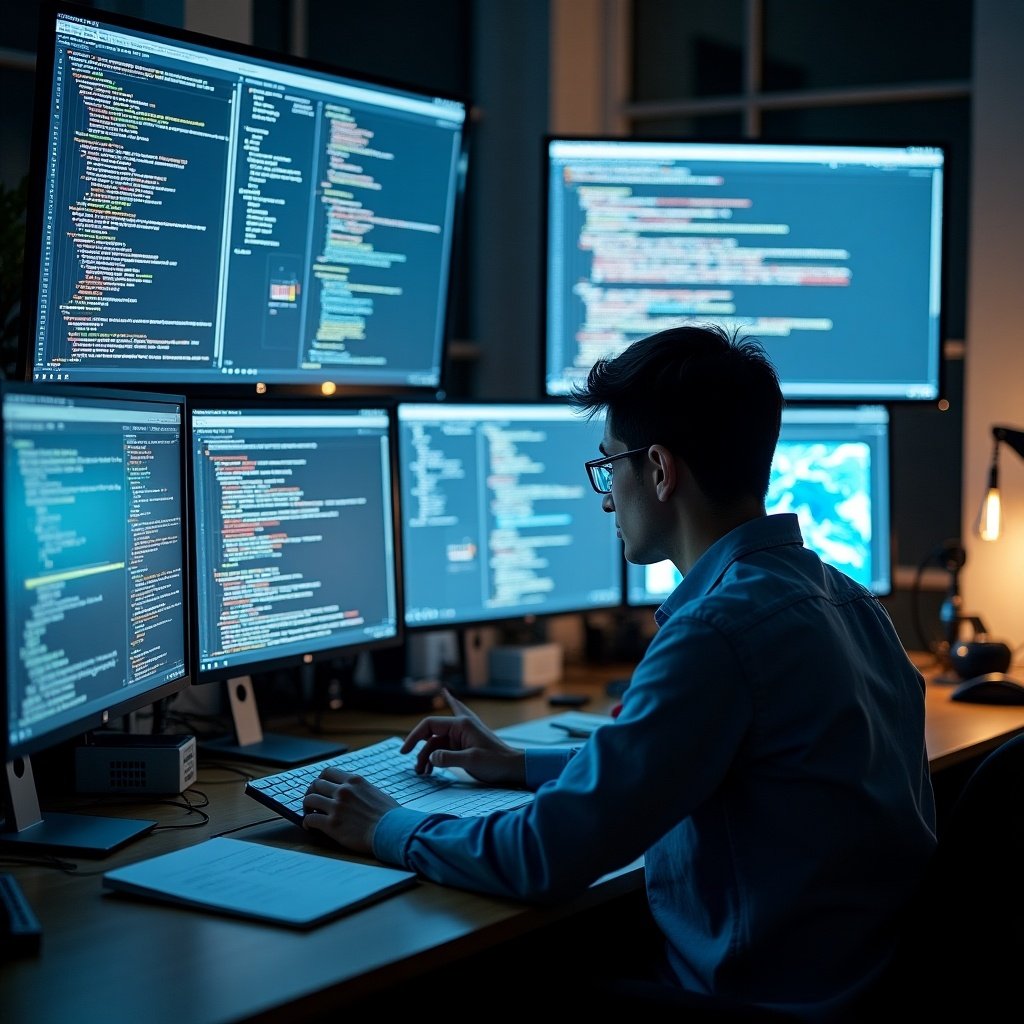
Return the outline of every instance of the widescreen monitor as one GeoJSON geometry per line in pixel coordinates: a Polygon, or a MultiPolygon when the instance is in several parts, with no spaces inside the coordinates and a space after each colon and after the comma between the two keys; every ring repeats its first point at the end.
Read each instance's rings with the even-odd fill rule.
{"type": "Polygon", "coordinates": [[[602,510],[600,498],[590,487],[583,464],[598,453],[604,427],[600,416],[589,420],[564,403],[492,403],[398,404],[400,472],[406,625],[410,628],[442,628],[614,607],[621,603],[622,563],[613,517],[602,510]]]}
{"type": "MultiPolygon", "coordinates": [[[[829,407],[789,406],[784,410],[781,433],[772,466],[766,504],[768,513],[792,512],[798,515],[804,543],[823,559],[882,597],[891,593],[889,418],[885,406],[841,406],[829,407]]],[[[626,565],[627,604],[634,607],[660,604],[682,579],[674,564],[667,561],[646,565],[626,565]]]]}
{"type": "Polygon", "coordinates": [[[466,101],[346,74],[306,61],[83,8],[57,4],[41,16],[33,180],[23,313],[26,377],[40,382],[63,381],[180,387],[196,393],[287,391],[437,389],[442,379],[454,234],[465,171],[466,101]]]}
{"type": "Polygon", "coordinates": [[[115,825],[113,839],[85,816],[43,817],[13,831],[10,818],[18,819],[18,783],[10,764],[174,693],[189,684],[187,490],[184,398],[171,396],[63,386],[49,388],[9,382],[1,386],[3,430],[3,544],[5,685],[3,745],[8,771],[9,822],[3,840],[92,850],[94,837],[103,850],[124,840],[115,825]]]}
{"type": "MultiPolygon", "coordinates": [[[[400,642],[402,630],[392,410],[380,405],[290,402],[196,404],[190,412],[195,524],[197,682],[242,679],[273,668],[307,668],[324,659],[400,642]]],[[[247,755],[266,753],[273,763],[289,763],[290,754],[278,761],[266,736],[247,755]]]]}
{"type": "Polygon", "coordinates": [[[776,366],[787,398],[811,401],[886,402],[936,400],[941,390],[944,150],[936,146],[733,143],[553,138],[546,140],[546,302],[544,394],[567,395],[598,358],[614,356],[640,337],[687,323],[719,322],[760,339],[776,366]]]}

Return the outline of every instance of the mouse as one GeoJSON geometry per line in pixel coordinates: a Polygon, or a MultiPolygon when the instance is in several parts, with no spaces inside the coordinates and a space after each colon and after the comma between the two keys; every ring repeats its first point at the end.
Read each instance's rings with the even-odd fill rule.
{"type": "Polygon", "coordinates": [[[991,704],[1024,705],[1024,685],[1002,672],[991,672],[970,678],[957,685],[951,694],[951,699],[965,702],[991,704]]]}

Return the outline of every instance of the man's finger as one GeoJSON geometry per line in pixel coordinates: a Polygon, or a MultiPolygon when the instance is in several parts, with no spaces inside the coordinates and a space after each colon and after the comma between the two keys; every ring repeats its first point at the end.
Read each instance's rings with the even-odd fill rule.
{"type": "Polygon", "coordinates": [[[451,727],[451,717],[446,716],[442,717],[431,717],[423,720],[414,727],[407,735],[399,751],[404,754],[410,752],[417,743],[438,734],[446,735],[451,727]]]}
{"type": "Polygon", "coordinates": [[[450,709],[456,714],[461,714],[475,719],[477,716],[463,703],[458,699],[446,688],[443,691],[443,695],[450,709]]]}

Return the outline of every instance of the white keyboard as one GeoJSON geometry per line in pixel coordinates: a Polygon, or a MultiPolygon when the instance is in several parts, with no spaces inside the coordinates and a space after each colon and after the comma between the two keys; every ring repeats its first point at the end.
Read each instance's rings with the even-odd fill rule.
{"type": "Polygon", "coordinates": [[[412,809],[463,816],[483,815],[495,810],[518,808],[533,799],[533,793],[523,790],[493,788],[473,782],[463,782],[436,768],[429,776],[415,773],[415,753],[400,754],[401,738],[393,737],[372,745],[315,763],[294,768],[248,782],[245,788],[247,794],[293,822],[301,824],[304,816],[303,801],[311,783],[328,767],[335,766],[347,772],[361,775],[401,804],[412,809]]]}

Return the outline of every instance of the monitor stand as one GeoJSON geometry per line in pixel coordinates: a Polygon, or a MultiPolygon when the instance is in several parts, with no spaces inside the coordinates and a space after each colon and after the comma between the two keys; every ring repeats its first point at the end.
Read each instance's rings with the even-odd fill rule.
{"type": "MultiPolygon", "coordinates": [[[[199,745],[202,751],[233,759],[240,759],[273,766],[288,767],[314,762],[344,753],[348,749],[345,744],[332,740],[313,739],[263,731],[251,676],[245,675],[226,680],[226,686],[231,710],[234,734],[230,737],[201,741],[199,745]]],[[[303,684],[311,683],[313,666],[303,666],[303,684]]]]}
{"type": "Polygon", "coordinates": [[[420,677],[410,674],[409,640],[405,645],[382,648],[368,654],[372,678],[357,680],[353,672],[342,683],[341,706],[346,709],[371,711],[386,714],[426,715],[445,706],[441,696],[441,684],[434,674],[420,677]]]}
{"type": "Polygon", "coordinates": [[[489,662],[490,649],[498,643],[498,632],[494,627],[460,628],[459,639],[460,672],[446,683],[447,688],[458,698],[523,699],[535,696],[543,692],[547,686],[540,684],[525,684],[512,681],[490,679],[489,662]]]}
{"type": "Polygon", "coordinates": [[[4,790],[6,801],[6,819],[0,837],[0,847],[27,852],[40,852],[98,858],[106,856],[132,840],[148,833],[158,825],[156,821],[53,812],[41,813],[31,763],[28,757],[18,758],[6,763],[4,790]]]}

